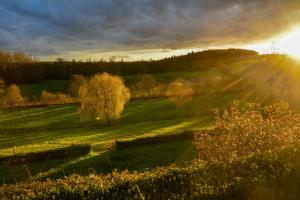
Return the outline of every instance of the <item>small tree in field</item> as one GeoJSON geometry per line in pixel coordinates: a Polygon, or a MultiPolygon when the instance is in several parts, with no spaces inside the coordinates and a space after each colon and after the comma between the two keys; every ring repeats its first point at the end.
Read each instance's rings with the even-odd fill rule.
{"type": "Polygon", "coordinates": [[[25,100],[21,94],[20,90],[18,86],[14,84],[11,84],[7,89],[5,93],[1,98],[1,104],[5,105],[9,105],[12,106],[16,104],[19,104],[24,103],[25,100]]]}
{"type": "Polygon", "coordinates": [[[18,86],[14,84],[13,84],[11,85],[10,85],[7,91],[8,95],[10,98],[12,103],[23,103],[24,101],[24,99],[18,86]]]}
{"type": "Polygon", "coordinates": [[[97,74],[89,80],[87,81],[80,87],[79,94],[82,106],[81,107],[81,116],[82,120],[86,120],[95,119],[103,121],[110,125],[111,120],[120,118],[121,113],[124,109],[125,104],[129,101],[130,97],[130,93],[127,87],[125,87],[124,82],[122,78],[118,76],[114,76],[107,73],[97,74]]]}

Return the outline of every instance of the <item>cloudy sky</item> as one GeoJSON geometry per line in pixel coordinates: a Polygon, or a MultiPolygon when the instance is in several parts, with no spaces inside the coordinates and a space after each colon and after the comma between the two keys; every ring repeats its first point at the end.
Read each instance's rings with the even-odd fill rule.
{"type": "Polygon", "coordinates": [[[232,46],[241,46],[263,41],[285,32],[291,28],[298,25],[300,21],[300,0],[58,0],[0,0],[0,49],[11,51],[23,51],[39,57],[44,60],[51,59],[57,56],[83,58],[89,57],[96,58],[114,56],[128,60],[155,58],[162,56],[169,56],[173,54],[181,54],[191,50],[232,46]]]}

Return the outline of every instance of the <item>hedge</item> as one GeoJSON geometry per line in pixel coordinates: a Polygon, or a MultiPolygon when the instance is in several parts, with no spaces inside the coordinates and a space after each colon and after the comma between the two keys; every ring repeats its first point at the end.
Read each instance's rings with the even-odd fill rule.
{"type": "Polygon", "coordinates": [[[194,138],[194,131],[185,131],[181,132],[172,134],[164,134],[148,137],[142,137],[131,140],[116,140],[115,142],[115,146],[117,150],[125,149],[138,146],[150,145],[164,143],[172,141],[186,140],[190,140],[194,138]]]}
{"type": "Polygon", "coordinates": [[[89,154],[91,150],[91,146],[87,144],[76,144],[67,147],[52,149],[45,151],[34,152],[26,153],[21,153],[9,156],[4,157],[0,157],[0,164],[19,165],[21,164],[47,160],[64,158],[69,157],[74,157],[81,156],[89,154]]]}
{"type": "Polygon", "coordinates": [[[27,182],[14,185],[5,185],[0,188],[0,199],[20,199],[18,200],[33,199],[37,200],[41,199],[84,200],[109,199],[299,199],[300,195],[298,190],[300,174],[300,167],[295,160],[299,160],[299,149],[290,148],[280,151],[276,151],[260,154],[238,159],[232,162],[212,162],[206,163],[199,161],[189,163],[184,166],[172,165],[168,167],[163,167],[148,171],[131,173],[127,171],[119,172],[116,171],[111,174],[105,175],[97,175],[93,174],[86,177],[75,175],[56,180],[48,180],[44,182],[27,182]]]}

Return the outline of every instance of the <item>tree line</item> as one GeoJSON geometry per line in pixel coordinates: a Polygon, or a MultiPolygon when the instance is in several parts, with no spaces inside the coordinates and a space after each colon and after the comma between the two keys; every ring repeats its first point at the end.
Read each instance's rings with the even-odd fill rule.
{"type": "Polygon", "coordinates": [[[210,50],[199,52],[193,52],[183,56],[176,56],[155,61],[156,60],[142,61],[128,62],[109,60],[108,61],[101,59],[97,61],[92,61],[90,60],[86,62],[73,60],[71,61],[67,61],[63,59],[58,59],[53,62],[41,62],[25,54],[19,53],[10,54],[0,51],[0,77],[7,83],[26,83],[37,82],[43,79],[69,79],[74,74],[80,74],[86,76],[91,76],[95,74],[105,72],[116,75],[153,74],[158,73],[182,71],[194,71],[199,70],[203,67],[215,66],[216,65],[225,64],[233,59],[242,59],[246,57],[251,57],[259,55],[256,52],[247,50],[233,49],[226,50],[210,50]]]}

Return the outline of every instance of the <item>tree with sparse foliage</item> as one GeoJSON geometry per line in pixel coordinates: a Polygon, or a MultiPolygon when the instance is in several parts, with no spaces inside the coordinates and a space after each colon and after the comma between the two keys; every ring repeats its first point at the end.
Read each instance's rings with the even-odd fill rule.
{"type": "Polygon", "coordinates": [[[103,73],[94,75],[91,79],[87,81],[80,87],[79,94],[81,102],[81,118],[85,121],[93,119],[106,122],[107,124],[111,124],[111,120],[120,118],[121,114],[124,109],[125,104],[130,100],[130,94],[129,89],[125,86],[122,78],[118,76],[114,76],[107,73],[103,73]]]}

